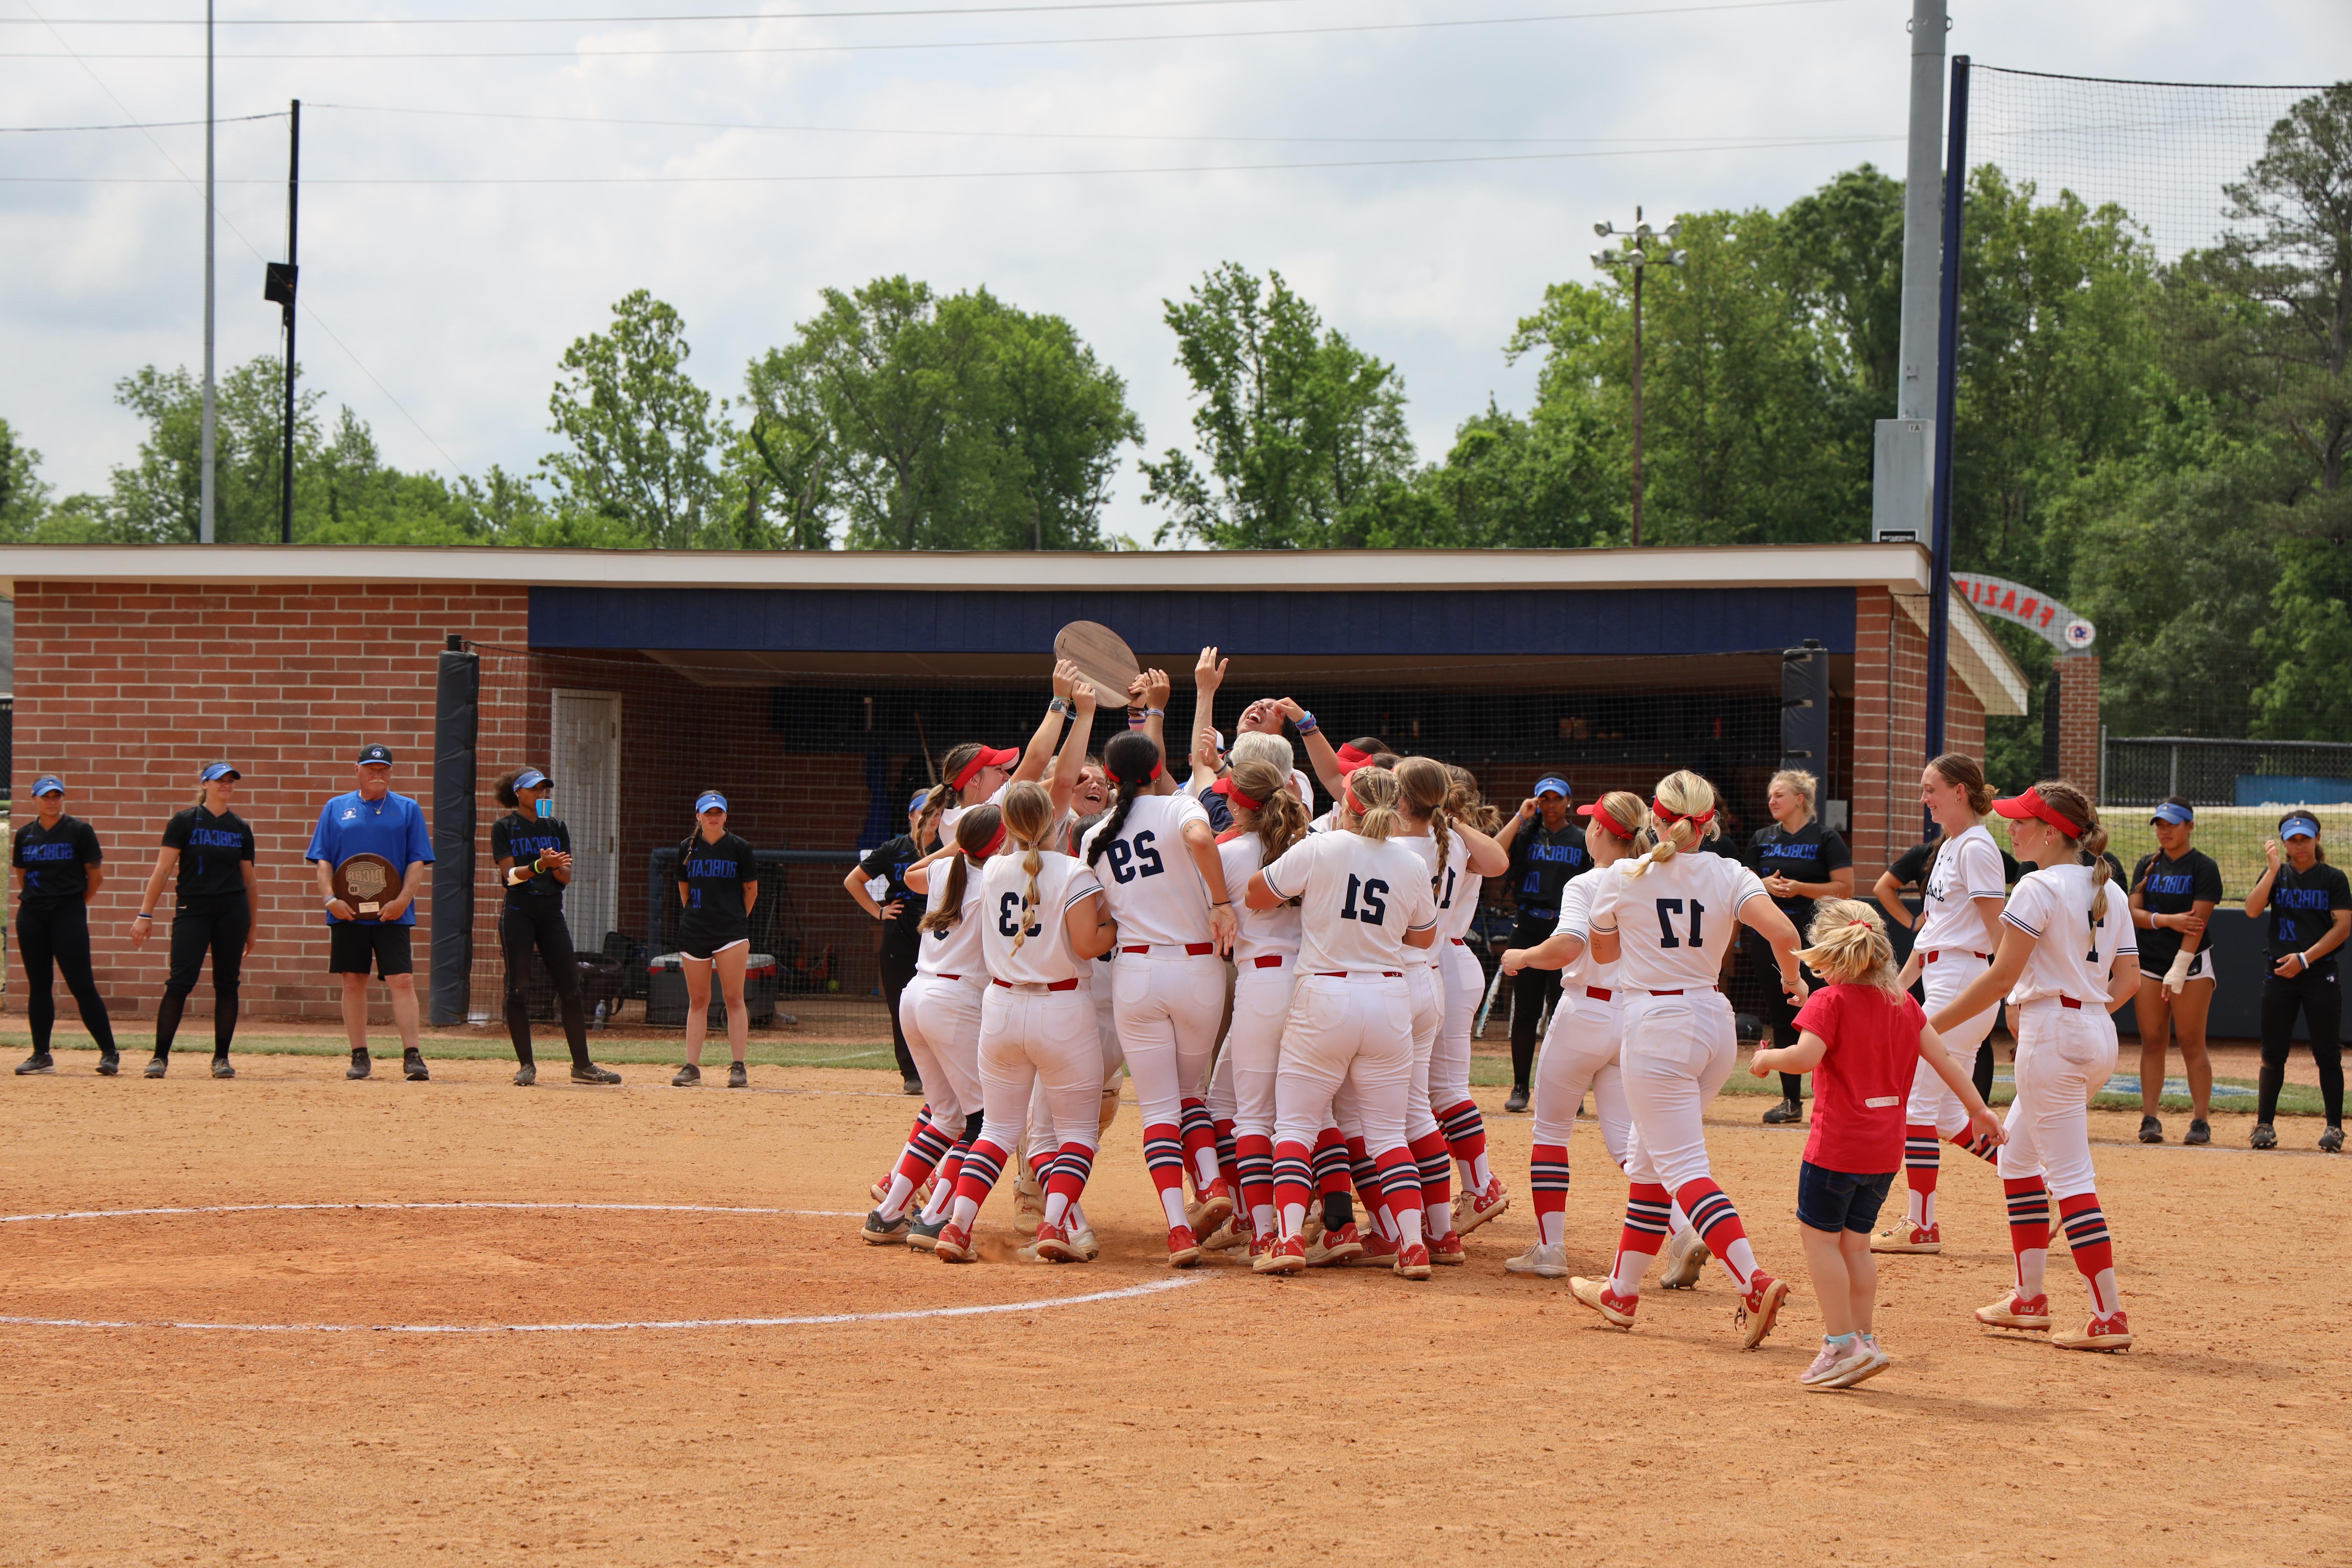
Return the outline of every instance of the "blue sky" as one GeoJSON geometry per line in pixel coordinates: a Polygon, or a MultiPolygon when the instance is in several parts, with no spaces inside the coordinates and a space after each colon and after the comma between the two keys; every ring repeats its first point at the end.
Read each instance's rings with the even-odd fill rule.
{"type": "MultiPolygon", "coordinates": [[[[1160,304],[1222,259],[1278,268],[1360,345],[1399,365],[1424,457],[1489,398],[1524,407],[1533,366],[1506,364],[1500,346],[1551,280],[1590,279],[1593,221],[1713,206],[1779,205],[1865,157],[1900,172],[1907,74],[1906,0],[1825,0],[1697,8],[1628,0],[1210,0],[1003,15],[809,17],[887,8],[877,0],[807,0],[797,11],[740,0],[222,0],[223,21],[381,16],[409,25],[221,26],[217,104],[224,118],[305,105],[302,250],[307,383],[370,421],[388,458],[408,468],[529,469],[550,447],[545,406],[560,353],[632,288],[647,287],[684,313],[703,384],[735,395],[746,363],[813,311],[817,290],[896,271],[1063,314],[1127,380],[1152,451],[1187,440],[1189,404],[1160,304]],[[766,12],[757,20],[449,25],[453,18],[766,12]],[[700,183],[337,184],[332,181],[578,180],[616,174],[700,183]],[[1579,13],[1633,13],[1499,25],[1309,30],[1579,13]],[[616,119],[811,128],[590,123],[616,119]]],[[[61,489],[99,488],[139,435],[110,386],[139,365],[200,363],[201,199],[173,171],[201,174],[200,130],[0,137],[0,405],[61,489]]],[[[1955,1],[1950,47],[1980,61],[2067,74],[2247,82],[2308,82],[2352,74],[2352,6],[2315,0],[1955,1]]],[[[191,0],[4,0],[0,11],[0,122],[66,126],[202,117],[202,28],[191,0]]],[[[261,261],[284,247],[284,120],[223,125],[219,246],[222,364],[277,350],[277,310],[260,300],[261,261]]],[[[1130,464],[1109,522],[1142,540],[1155,524],[1130,464]]]]}

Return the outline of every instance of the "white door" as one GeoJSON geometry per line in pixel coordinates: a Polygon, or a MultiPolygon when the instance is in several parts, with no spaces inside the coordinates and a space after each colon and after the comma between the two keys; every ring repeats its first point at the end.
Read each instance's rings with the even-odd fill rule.
{"type": "Polygon", "coordinates": [[[616,928],[618,874],[618,816],[617,787],[621,700],[617,693],[558,689],[552,692],[552,748],[559,815],[566,821],[572,841],[573,872],[565,900],[574,943],[583,953],[599,951],[605,933],[616,928]]]}

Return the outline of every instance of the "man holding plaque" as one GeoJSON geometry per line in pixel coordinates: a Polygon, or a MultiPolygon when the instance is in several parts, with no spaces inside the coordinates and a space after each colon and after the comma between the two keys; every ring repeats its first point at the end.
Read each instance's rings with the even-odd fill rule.
{"type": "Polygon", "coordinates": [[[347,1079],[367,1079],[372,1072],[367,1034],[368,979],[372,970],[384,980],[403,1047],[404,1078],[415,1082],[430,1078],[418,1047],[419,1008],[413,980],[414,902],[423,868],[434,859],[422,810],[415,800],[389,790],[394,755],[383,744],[370,743],[356,757],[358,788],[325,802],[304,858],[314,864],[331,936],[330,971],[341,976],[341,1008],[352,1052],[347,1079]]]}

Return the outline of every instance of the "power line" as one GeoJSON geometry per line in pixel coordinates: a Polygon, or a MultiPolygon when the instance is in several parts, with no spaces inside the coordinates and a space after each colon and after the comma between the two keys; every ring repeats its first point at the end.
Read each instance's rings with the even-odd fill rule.
{"type": "MultiPolygon", "coordinates": [[[[226,54],[218,58],[263,61],[471,59],[584,59],[984,49],[1155,42],[1212,41],[1377,34],[1764,10],[1854,3],[1858,0],[1720,0],[1708,4],[1523,16],[1146,35],[1108,35],[1012,39],[786,45],[745,45],[663,48],[593,48],[494,50],[276,51],[226,54]]],[[[87,58],[128,60],[168,60],[202,58],[195,53],[117,52],[87,58]]],[[[0,58],[56,58],[55,54],[0,50],[0,58]]]]}
{"type": "MultiPolygon", "coordinates": [[[[285,26],[445,26],[627,24],[932,17],[1046,13],[1139,10],[1300,3],[1304,0],[1080,0],[1076,3],[825,11],[776,12],[753,11],[600,16],[415,17],[268,17],[220,19],[216,26],[273,27],[285,26]]],[[[200,19],[188,17],[80,18],[62,25],[90,26],[203,26],[200,19]]],[[[24,22],[26,18],[0,17],[0,25],[24,22]]]]}
{"type": "MultiPolygon", "coordinates": [[[[1238,164],[1017,170],[713,175],[406,176],[306,177],[304,186],[505,186],[668,185],[1033,179],[1195,174],[1332,170],[1546,162],[1615,157],[1880,144],[1902,141],[1900,134],[1876,137],[1824,137],[1640,148],[1354,160],[1322,160],[1238,164]]],[[[158,177],[0,175],[0,184],[169,184],[158,177]]],[[[220,184],[269,185],[283,183],[266,179],[234,179],[220,184]]]]}
{"type": "MultiPolygon", "coordinates": [[[[206,122],[200,119],[166,121],[131,121],[106,124],[49,126],[0,126],[0,133],[89,132],[132,130],[146,132],[153,129],[201,126],[206,122]]],[[[288,110],[229,117],[216,117],[213,123],[223,124],[287,118],[288,110]]]]}

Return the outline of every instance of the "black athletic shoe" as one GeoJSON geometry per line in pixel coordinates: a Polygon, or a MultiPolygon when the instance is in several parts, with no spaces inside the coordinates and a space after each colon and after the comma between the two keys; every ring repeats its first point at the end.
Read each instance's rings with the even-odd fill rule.
{"type": "Polygon", "coordinates": [[[368,1049],[361,1048],[352,1052],[350,1065],[346,1074],[347,1079],[356,1080],[369,1079],[372,1073],[372,1060],[368,1049]]]}
{"type": "Polygon", "coordinates": [[[700,1069],[697,1064],[688,1064],[681,1067],[672,1079],[673,1087],[699,1087],[701,1082],[700,1069]]]}
{"type": "Polygon", "coordinates": [[[903,1244],[910,1228],[909,1217],[903,1214],[894,1219],[885,1219],[877,1208],[869,1212],[861,1232],[862,1237],[870,1245],[903,1244]]]}
{"type": "Polygon", "coordinates": [[[403,1060],[404,1076],[405,1080],[415,1082],[429,1081],[429,1071],[419,1050],[404,1050],[403,1060]]]}
{"type": "Polygon", "coordinates": [[[2183,1140],[2184,1144],[2208,1144],[2210,1140],[2210,1129],[2207,1121],[2200,1119],[2191,1121],[2183,1140]]]}
{"type": "Polygon", "coordinates": [[[1766,1125],[1784,1125],[1803,1122],[1805,1114],[1802,1106],[1799,1101],[1785,1099],[1763,1113],[1761,1120],[1766,1125]]]}
{"type": "Polygon", "coordinates": [[[738,1061],[730,1064],[727,1087],[730,1089],[742,1089],[748,1087],[748,1075],[747,1067],[744,1062],[738,1061]]]}
{"type": "Polygon", "coordinates": [[[530,1087],[535,1084],[536,1077],[535,1063],[520,1066],[511,1081],[515,1087],[530,1087]]]}
{"type": "Polygon", "coordinates": [[[2344,1131],[2340,1125],[2331,1125],[2323,1131],[2317,1144],[2318,1150],[2323,1152],[2336,1153],[2343,1152],[2345,1142],[2344,1131]]]}
{"type": "Polygon", "coordinates": [[[902,1079],[902,1093],[908,1096],[921,1096],[924,1092],[924,1086],[919,1077],[904,1076],[902,1079]]]}
{"type": "Polygon", "coordinates": [[[2138,1141],[2143,1143],[2160,1144],[2165,1141],[2161,1123],[2155,1116],[2144,1114],[2138,1131],[2138,1141]]]}
{"type": "Polygon", "coordinates": [[[236,1071],[226,1056],[215,1056],[212,1060],[210,1068],[211,1076],[216,1079],[231,1079],[236,1077],[236,1071]]]}
{"type": "Polygon", "coordinates": [[[153,1057],[144,1069],[143,1076],[148,1079],[161,1079],[165,1077],[168,1068],[168,1057],[160,1054],[153,1057]]]}
{"type": "Polygon", "coordinates": [[[111,1077],[118,1075],[120,1070],[120,1059],[119,1053],[114,1051],[102,1052],[96,1068],[97,1075],[111,1077]]]}
{"type": "Polygon", "coordinates": [[[1515,1085],[1510,1090],[1504,1108],[1507,1112],[1516,1113],[1527,1111],[1529,1104],[1529,1090],[1526,1085],[1515,1085]]]}
{"type": "Polygon", "coordinates": [[[22,1076],[54,1073],[55,1068],[54,1058],[48,1052],[35,1052],[15,1069],[16,1076],[22,1076]]]}
{"type": "Polygon", "coordinates": [[[592,1064],[584,1065],[575,1064],[571,1070],[571,1080],[576,1084],[615,1085],[624,1081],[617,1072],[592,1064]]]}
{"type": "Polygon", "coordinates": [[[2250,1147],[2258,1150],[2274,1149],[2278,1143],[2274,1127],[2269,1122],[2260,1122],[2253,1127],[2250,1139],[2250,1147]]]}

